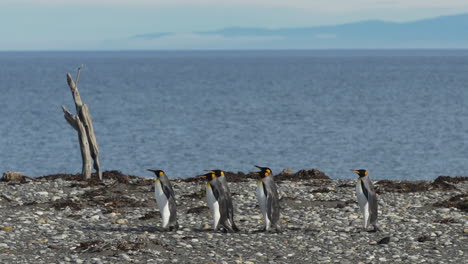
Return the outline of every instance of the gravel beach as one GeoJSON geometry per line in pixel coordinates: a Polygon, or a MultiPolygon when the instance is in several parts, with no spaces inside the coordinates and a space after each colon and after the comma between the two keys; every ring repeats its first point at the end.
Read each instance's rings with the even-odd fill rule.
{"type": "Polygon", "coordinates": [[[178,179],[172,181],[177,200],[179,224],[179,231],[165,232],[160,228],[161,224],[153,192],[152,179],[125,175],[116,171],[104,172],[104,182],[94,180],[89,182],[81,181],[79,175],[52,175],[36,179],[24,178],[19,181],[0,181],[0,263],[360,263],[466,263],[468,256],[468,177],[440,177],[433,181],[406,182],[383,180],[374,182],[378,195],[380,232],[372,233],[362,231],[362,219],[355,196],[355,180],[333,180],[315,170],[301,172],[287,176],[283,175],[275,176],[280,194],[282,233],[265,233],[257,231],[263,226],[255,195],[256,181],[249,175],[231,173],[227,175],[236,209],[235,218],[241,233],[224,233],[211,230],[211,218],[203,191],[205,184],[197,179],[178,179]]]}

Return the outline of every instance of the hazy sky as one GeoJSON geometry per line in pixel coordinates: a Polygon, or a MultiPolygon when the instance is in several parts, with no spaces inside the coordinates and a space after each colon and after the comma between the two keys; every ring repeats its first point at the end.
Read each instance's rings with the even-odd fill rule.
{"type": "Polygon", "coordinates": [[[468,13],[468,0],[169,0],[165,1],[157,0],[0,0],[0,50],[94,49],[105,41],[111,42],[139,34],[158,32],[185,32],[211,30],[232,26],[277,28],[346,23],[363,20],[376,19],[394,21],[405,21],[450,14],[468,13]]]}

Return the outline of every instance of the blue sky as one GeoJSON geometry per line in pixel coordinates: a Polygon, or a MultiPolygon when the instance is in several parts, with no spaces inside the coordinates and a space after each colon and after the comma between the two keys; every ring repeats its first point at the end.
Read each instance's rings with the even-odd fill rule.
{"type": "MultiPolygon", "coordinates": [[[[148,0],[6,0],[0,0],[0,50],[73,50],[78,49],[129,48],[121,42],[134,35],[156,32],[188,32],[213,30],[231,26],[277,28],[299,27],[345,23],[373,19],[393,21],[406,21],[451,14],[468,13],[468,0],[316,0],[235,0],[174,0],[170,1],[148,0]]],[[[199,39],[187,38],[196,44],[199,39]]]]}

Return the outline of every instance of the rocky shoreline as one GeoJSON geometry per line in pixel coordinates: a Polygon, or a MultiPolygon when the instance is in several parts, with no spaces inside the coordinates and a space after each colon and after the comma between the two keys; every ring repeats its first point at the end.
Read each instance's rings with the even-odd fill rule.
{"type": "Polygon", "coordinates": [[[104,172],[104,182],[93,180],[88,182],[82,181],[80,175],[53,175],[37,178],[22,177],[0,181],[0,263],[360,263],[463,263],[468,257],[468,177],[440,177],[433,181],[404,182],[384,180],[374,182],[379,198],[379,225],[384,232],[370,233],[361,231],[362,223],[354,191],[355,180],[332,180],[318,170],[312,170],[289,174],[284,173],[276,176],[281,202],[281,220],[284,231],[280,233],[265,233],[257,231],[262,227],[260,214],[255,195],[256,182],[251,175],[240,173],[227,174],[237,211],[235,217],[241,233],[223,233],[210,230],[211,220],[203,192],[204,184],[196,178],[172,180],[177,199],[180,230],[173,232],[164,232],[160,227],[160,221],[153,193],[152,180],[123,174],[116,171],[104,172]]]}

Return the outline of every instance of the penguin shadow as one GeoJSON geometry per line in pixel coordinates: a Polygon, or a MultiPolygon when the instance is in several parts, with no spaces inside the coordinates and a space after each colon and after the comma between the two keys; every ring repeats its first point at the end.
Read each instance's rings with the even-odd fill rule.
{"type": "Polygon", "coordinates": [[[248,233],[242,230],[235,232],[230,232],[225,229],[221,228],[221,229],[216,230],[212,228],[195,228],[197,227],[190,229],[194,232],[201,233],[222,233],[239,234],[243,234],[248,233]]]}
{"type": "Polygon", "coordinates": [[[113,232],[118,232],[139,233],[146,233],[144,232],[153,233],[158,233],[156,232],[163,233],[169,233],[178,231],[176,230],[171,230],[167,228],[164,228],[156,226],[142,226],[138,227],[108,227],[110,228],[102,227],[86,227],[82,229],[92,231],[113,232]]]}
{"type": "Polygon", "coordinates": [[[220,232],[219,230],[215,230],[212,228],[198,228],[194,227],[196,228],[192,228],[192,231],[198,233],[213,233],[220,232]]]}

